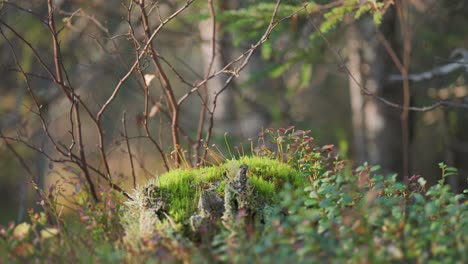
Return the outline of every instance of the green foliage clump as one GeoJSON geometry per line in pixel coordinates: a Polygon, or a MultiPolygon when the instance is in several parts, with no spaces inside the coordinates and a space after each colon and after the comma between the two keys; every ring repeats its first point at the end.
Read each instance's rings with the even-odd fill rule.
{"type": "Polygon", "coordinates": [[[386,10],[386,6],[384,2],[370,1],[366,1],[363,3],[359,3],[362,1],[351,0],[347,0],[341,5],[332,9],[328,12],[323,15],[325,19],[320,28],[323,33],[328,32],[339,24],[348,15],[353,15],[354,19],[359,19],[363,15],[367,13],[372,14],[374,23],[377,25],[380,25],[382,20],[383,14],[386,10]]]}
{"type": "MultiPolygon", "coordinates": [[[[263,1],[256,3],[247,5],[243,8],[232,10],[221,11],[218,16],[219,20],[224,23],[224,30],[235,33],[236,37],[234,40],[234,45],[238,45],[244,41],[261,36],[268,26],[272,17],[271,17],[275,9],[276,3],[271,1],[263,1]]],[[[278,10],[276,21],[282,18],[295,14],[304,18],[307,16],[305,10],[311,10],[315,7],[315,3],[311,1],[288,1],[281,4],[278,10]]]]}
{"type": "Polygon", "coordinates": [[[289,215],[285,218],[277,215],[272,227],[255,240],[250,239],[246,236],[240,237],[241,243],[234,244],[228,243],[227,232],[219,235],[215,242],[221,259],[239,263],[255,260],[279,263],[289,262],[300,263],[321,262],[325,260],[338,263],[360,263],[364,262],[377,263],[466,263],[468,224],[467,203],[465,194],[453,194],[445,183],[445,178],[456,170],[441,164],[443,178],[434,186],[427,188],[425,180],[418,176],[412,177],[408,186],[396,180],[396,175],[385,176],[377,173],[379,167],[363,165],[352,173],[347,169],[332,170],[319,177],[303,190],[284,190],[282,194],[282,207],[289,209],[289,215]]]}

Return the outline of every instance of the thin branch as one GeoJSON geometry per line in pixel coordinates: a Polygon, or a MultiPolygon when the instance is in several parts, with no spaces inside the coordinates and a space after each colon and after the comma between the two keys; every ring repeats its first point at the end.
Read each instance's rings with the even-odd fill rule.
{"type": "MultiPolygon", "coordinates": [[[[138,52],[138,42],[135,36],[133,27],[131,23],[131,7],[129,7],[128,12],[128,19],[130,35],[132,37],[135,48],[136,54],[137,60],[136,58],[137,65],[136,70],[139,74],[143,83],[144,98],[145,98],[143,118],[143,126],[145,130],[146,136],[153,144],[157,149],[163,161],[166,171],[169,171],[169,165],[166,157],[164,153],[163,149],[159,143],[154,139],[149,130],[148,124],[149,104],[149,99],[151,98],[149,92],[149,84],[145,78],[139,59],[140,55],[138,52]]],[[[155,105],[158,103],[154,100],[153,105],[155,105]]]]}
{"type": "MultiPolygon", "coordinates": [[[[1,27],[0,28],[0,33],[3,37],[7,43],[10,49],[16,64],[24,79],[26,86],[26,88],[32,99],[37,109],[37,114],[41,122],[42,128],[45,133],[52,144],[57,151],[63,155],[67,155],[65,153],[59,146],[52,136],[49,130],[48,126],[42,113],[42,105],[40,104],[38,99],[32,88],[30,81],[27,75],[19,62],[17,55],[10,40],[6,36],[1,27]]],[[[33,49],[32,46],[29,47],[33,49]]],[[[8,29],[12,30],[11,28],[8,29]]]]}
{"type": "Polygon", "coordinates": [[[458,55],[462,55],[462,58],[456,60],[450,63],[440,66],[435,67],[431,70],[419,73],[413,74],[408,74],[406,78],[404,76],[400,75],[393,74],[389,76],[389,81],[401,81],[408,80],[416,82],[424,81],[434,79],[434,78],[447,75],[455,71],[460,69],[464,69],[468,74],[468,50],[460,48],[453,51],[451,57],[458,55]]]}
{"type": "Polygon", "coordinates": [[[10,5],[19,10],[26,13],[30,14],[35,17],[43,23],[45,24],[48,23],[44,20],[42,15],[31,10],[32,9],[27,9],[16,4],[10,1],[2,1],[1,4],[4,5],[2,4],[10,5]]]}
{"type": "Polygon", "coordinates": [[[52,71],[47,65],[37,51],[32,45],[31,43],[26,40],[23,36],[16,31],[16,30],[6,23],[0,18],[0,24],[4,25],[7,28],[17,37],[26,45],[28,46],[30,50],[31,50],[41,66],[44,68],[55,83],[58,83],[57,79],[52,71]]]}
{"type": "MultiPolygon", "coordinates": [[[[25,170],[31,179],[30,182],[36,185],[37,185],[37,180],[33,173],[31,169],[24,159],[15,149],[10,143],[4,136],[0,130],[0,136],[3,140],[6,146],[13,154],[18,161],[25,170]]],[[[21,221],[24,215],[24,209],[25,195],[25,190],[23,190],[19,195],[20,197],[18,215],[18,221],[21,221]]],[[[40,192],[37,188],[33,188],[38,196],[38,197],[42,197],[40,192]]],[[[25,188],[24,184],[26,183],[21,183],[21,188],[25,188]]]]}
{"type": "MultiPolygon", "coordinates": [[[[195,145],[193,146],[194,152],[194,158],[195,164],[193,165],[198,165],[200,162],[200,150],[203,133],[205,122],[206,114],[208,110],[208,105],[207,107],[206,101],[208,100],[207,83],[203,86],[201,98],[202,106],[200,110],[200,114],[199,119],[195,145]]],[[[212,0],[208,0],[208,5],[210,14],[211,32],[211,41],[210,45],[211,51],[211,56],[209,64],[206,70],[205,78],[208,78],[211,72],[216,56],[216,29],[217,31],[216,22],[216,15],[214,5],[212,0]]]]}
{"type": "MultiPolygon", "coordinates": [[[[81,107],[83,107],[87,113],[93,120],[95,123],[96,121],[94,117],[89,109],[79,97],[74,93],[73,89],[62,82],[59,82],[57,78],[47,64],[42,58],[39,54],[37,50],[33,47],[31,43],[28,41],[12,27],[2,20],[0,18],[0,24],[4,25],[7,28],[27,46],[31,51],[34,55],[34,56],[42,67],[44,68],[49,75],[53,82],[59,85],[64,93],[67,94],[70,92],[74,97],[75,95],[75,100],[79,100],[81,107]]],[[[26,76],[26,73],[22,74],[26,76]]],[[[72,100],[69,101],[72,102],[72,100]]]]}
{"type": "MultiPolygon", "coordinates": [[[[33,73],[29,72],[25,72],[26,75],[30,77],[35,77],[35,78],[53,82],[54,80],[49,77],[46,76],[41,74],[33,73]]],[[[20,72],[20,70],[18,69],[6,67],[1,67],[3,68],[7,71],[16,72],[20,72]]]]}
{"type": "Polygon", "coordinates": [[[80,97],[75,94],[71,86],[66,87],[62,73],[62,68],[69,85],[70,82],[66,71],[62,62],[62,55],[57,37],[58,33],[55,27],[54,9],[52,5],[52,0],[48,0],[48,10],[49,14],[48,19],[48,24],[52,37],[54,56],[54,62],[56,73],[56,78],[57,82],[61,87],[67,97],[72,104],[75,104],[75,119],[77,120],[80,155],[80,162],[78,165],[82,168],[86,178],[90,186],[91,191],[96,202],[98,199],[92,181],[86,166],[87,162],[84,153],[81,134],[80,112],[78,110],[75,100],[79,101],[95,123],[97,129],[99,140],[99,148],[101,155],[101,157],[106,169],[108,179],[107,180],[112,186],[113,184],[110,169],[104,148],[103,139],[103,134],[102,129],[97,119],[94,119],[91,113],[85,104],[81,102],[80,97]]]}
{"type": "Polygon", "coordinates": [[[174,151],[174,159],[175,167],[178,168],[180,164],[181,160],[180,146],[179,137],[178,131],[179,109],[171,83],[160,63],[158,57],[158,53],[155,49],[153,44],[151,40],[151,30],[147,14],[145,8],[144,0],[140,0],[139,4],[141,12],[141,16],[143,24],[146,40],[148,44],[147,48],[149,49],[151,58],[152,58],[154,66],[157,71],[157,75],[162,85],[163,90],[165,94],[167,102],[169,103],[171,111],[171,131],[173,143],[174,151]]]}
{"type": "Polygon", "coordinates": [[[0,130],[0,136],[3,140],[8,149],[12,152],[15,157],[28,174],[30,177],[32,182],[36,182],[37,180],[34,175],[31,169],[24,159],[14,148],[9,142],[9,138],[4,136],[2,132],[0,130]]]}
{"type": "Polygon", "coordinates": [[[57,83],[61,85],[64,93],[71,102],[73,101],[73,97],[72,92],[69,92],[70,88],[65,86],[61,68],[62,63],[60,47],[57,37],[58,33],[55,27],[54,10],[52,6],[52,0],[47,0],[48,6],[48,26],[52,34],[53,51],[54,55],[55,74],[57,83]]]}
{"type": "Polygon", "coordinates": [[[127,132],[126,119],[126,113],[124,110],[122,117],[122,123],[123,135],[126,143],[127,149],[129,155],[129,159],[131,168],[133,183],[133,187],[136,188],[136,176],[133,161],[131,149],[129,141],[127,132]]]}
{"type": "MultiPolygon", "coordinates": [[[[96,118],[98,121],[101,120],[102,115],[112,102],[115,98],[117,94],[120,90],[123,84],[131,75],[135,70],[138,65],[139,60],[141,60],[146,53],[142,52],[138,57],[126,74],[121,78],[115,88],[111,95],[103,105],[97,114],[96,118]]],[[[153,32],[147,41],[142,50],[147,50],[151,44],[153,40],[162,28],[186,9],[195,1],[193,0],[189,0],[181,7],[169,17],[162,22],[153,32]]]]}
{"type": "MultiPolygon", "coordinates": [[[[85,162],[79,162],[80,158],[73,154],[66,146],[62,146],[55,141],[50,132],[42,113],[42,105],[40,105],[36,96],[31,87],[28,76],[20,65],[15,52],[10,41],[6,37],[1,27],[0,29],[0,33],[7,42],[11,50],[19,70],[25,79],[26,87],[34,102],[38,110],[37,114],[41,121],[42,127],[48,138],[59,154],[67,157],[71,156],[71,160],[57,159],[53,159],[50,155],[46,154],[43,150],[35,147],[22,140],[14,139],[26,145],[30,148],[35,150],[47,157],[49,161],[58,162],[70,162],[78,165],[81,169],[85,170],[89,168],[97,173],[108,181],[112,189],[116,190],[124,194],[127,198],[132,199],[120,186],[114,184],[100,171],[85,162]],[[60,148],[63,147],[64,151],[60,148]]],[[[73,90],[65,85],[63,81],[59,81],[42,59],[38,52],[34,48],[32,45],[10,26],[1,20],[0,23],[2,24],[15,34],[22,42],[28,46],[40,63],[49,74],[55,83],[60,85],[66,95],[68,91],[72,92],[70,94],[74,100],[79,102],[81,106],[83,106],[87,113],[90,114],[89,110],[86,106],[76,94],[74,94],[73,90]]],[[[60,56],[60,52],[58,48],[55,56],[60,56]]],[[[98,131],[102,137],[102,131],[98,125],[98,131]]],[[[94,122],[95,121],[92,115],[90,115],[94,122]]],[[[53,41],[58,41],[55,37],[53,41]]],[[[60,63],[60,59],[55,61],[60,63]]],[[[51,33],[55,35],[57,33],[53,32],[51,33]]],[[[61,66],[59,65],[58,69],[60,70],[61,66]]],[[[49,16],[49,18],[53,18],[53,16],[49,16]]],[[[54,44],[58,46],[58,43],[54,44]]]]}
{"type": "Polygon", "coordinates": [[[77,125],[77,138],[78,142],[80,159],[79,160],[79,165],[82,170],[83,170],[86,180],[88,183],[93,198],[96,203],[99,199],[93,182],[92,182],[90,174],[88,170],[87,163],[86,155],[85,154],[85,150],[83,142],[82,127],[79,110],[79,106],[78,102],[75,102],[73,107],[74,111],[74,115],[75,121],[77,125]]]}
{"type": "MultiPolygon", "coordinates": [[[[76,165],[80,168],[80,165],[78,161],[77,162],[78,158],[75,154],[71,154],[73,159],[62,159],[54,158],[43,150],[42,148],[39,148],[26,141],[19,138],[10,137],[6,136],[0,134],[0,137],[3,139],[10,140],[21,143],[30,149],[35,151],[39,153],[45,157],[50,161],[48,162],[61,163],[71,163],[76,165]]],[[[131,200],[133,200],[133,199],[129,194],[129,193],[123,190],[123,188],[116,184],[113,184],[107,181],[107,178],[105,174],[98,169],[89,164],[86,164],[87,168],[94,172],[109,183],[109,186],[116,191],[117,191],[122,194],[126,197],[131,200]]]]}

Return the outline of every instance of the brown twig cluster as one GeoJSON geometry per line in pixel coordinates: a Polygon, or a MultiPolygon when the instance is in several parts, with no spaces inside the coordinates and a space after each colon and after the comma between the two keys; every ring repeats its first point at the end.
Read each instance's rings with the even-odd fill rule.
{"type": "MultiPolygon", "coordinates": [[[[134,60],[130,65],[125,64],[124,60],[118,52],[122,65],[126,66],[126,72],[112,89],[108,97],[96,110],[83,100],[71,80],[69,70],[65,66],[60,37],[64,28],[57,28],[57,16],[63,16],[64,27],[74,30],[78,30],[73,21],[78,17],[87,20],[101,30],[117,51],[118,49],[115,39],[123,35],[113,36],[103,23],[93,16],[81,9],[71,12],[65,11],[54,5],[53,0],[47,0],[47,16],[43,17],[17,5],[12,5],[37,18],[49,30],[51,53],[42,52],[19,31],[5,20],[0,17],[0,33],[9,46],[16,65],[15,71],[20,73],[35,107],[29,110],[38,117],[49,142],[53,147],[53,154],[36,145],[27,138],[2,133],[1,136],[9,147],[11,142],[18,142],[43,155],[52,163],[69,164],[77,165],[85,178],[94,201],[100,200],[96,184],[97,177],[106,182],[113,189],[132,199],[130,195],[117,183],[109,161],[110,148],[105,144],[105,132],[103,123],[109,108],[114,102],[126,83],[132,78],[139,86],[144,97],[144,105],[141,110],[142,114],[139,120],[145,132],[137,138],[146,138],[154,145],[162,159],[165,169],[178,168],[185,163],[191,166],[200,166],[206,159],[207,153],[206,149],[211,139],[214,122],[214,115],[218,98],[241,72],[248,63],[253,53],[267,40],[276,26],[293,15],[279,18],[277,14],[281,1],[277,1],[269,24],[261,38],[247,50],[219,69],[214,69],[213,64],[215,59],[217,46],[216,35],[217,28],[215,3],[211,0],[207,1],[212,28],[210,64],[201,80],[194,83],[187,80],[169,60],[165,58],[155,43],[160,33],[170,22],[179,18],[196,1],[188,0],[164,19],[160,12],[158,2],[139,0],[133,0],[126,4],[128,31],[124,36],[133,44],[134,60]],[[37,89],[31,80],[34,76],[24,70],[10,38],[12,34],[32,52],[37,62],[47,74],[46,78],[55,84],[68,106],[69,142],[65,143],[60,141],[51,133],[45,110],[37,95],[37,89]],[[200,99],[201,109],[197,132],[194,139],[182,128],[180,118],[181,108],[188,98],[196,95],[200,99]],[[155,136],[149,127],[149,121],[158,115],[161,122],[169,122],[170,128],[171,145],[163,144],[161,135],[155,136]],[[94,147],[86,144],[83,125],[84,119],[91,120],[99,143],[94,147]],[[209,94],[206,84],[219,75],[229,75],[223,87],[213,94],[209,94]],[[170,76],[174,76],[189,89],[181,97],[170,76]],[[90,161],[89,151],[98,151],[102,167],[93,165],[95,161],[90,161]],[[151,91],[153,86],[159,86],[162,92],[161,97],[156,97],[156,92],[151,91]],[[52,54],[53,67],[47,62],[51,59],[48,54],[52,54]],[[154,79],[160,85],[150,85],[154,79]],[[172,151],[170,155],[165,155],[169,147],[172,151]],[[183,144],[187,144],[187,148],[183,149],[183,144]],[[148,61],[153,68],[148,67],[148,61]]],[[[132,152],[131,141],[134,137],[128,135],[126,114],[124,111],[121,119],[122,129],[121,135],[125,143],[132,174],[133,186],[136,187],[135,156],[132,152]]],[[[22,158],[18,156],[20,162],[31,175],[29,168],[22,158]]]]}

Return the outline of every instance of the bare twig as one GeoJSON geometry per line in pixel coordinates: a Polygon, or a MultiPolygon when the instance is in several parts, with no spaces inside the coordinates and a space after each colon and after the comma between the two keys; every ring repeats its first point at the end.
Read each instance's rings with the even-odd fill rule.
{"type": "MultiPolygon", "coordinates": [[[[37,180],[29,166],[24,159],[15,149],[3,135],[1,131],[0,132],[0,136],[3,140],[4,142],[6,147],[10,150],[21,165],[25,170],[31,179],[30,182],[35,183],[37,182],[37,180]]],[[[22,221],[24,214],[25,209],[24,208],[25,198],[26,194],[24,188],[25,190],[25,183],[22,182],[20,183],[21,187],[19,188],[23,189],[19,194],[19,200],[18,218],[17,216],[18,222],[22,221]]],[[[40,192],[36,189],[35,190],[37,194],[39,198],[41,196],[40,192]]]]}
{"type": "Polygon", "coordinates": [[[60,47],[57,37],[58,33],[56,30],[55,26],[54,11],[52,5],[52,0],[47,0],[48,6],[48,25],[50,30],[52,34],[52,42],[53,46],[54,58],[55,71],[56,81],[61,87],[64,93],[70,101],[73,101],[73,96],[71,91],[69,87],[65,86],[61,68],[62,63],[60,47]]]}
{"type": "Polygon", "coordinates": [[[145,0],[140,0],[139,4],[141,12],[141,16],[145,33],[146,41],[148,45],[147,47],[150,51],[150,55],[153,61],[153,63],[157,71],[157,75],[162,85],[163,90],[165,94],[166,99],[170,106],[171,112],[171,132],[172,136],[174,151],[174,159],[175,167],[178,168],[181,161],[180,144],[178,131],[179,109],[171,83],[160,63],[158,58],[157,53],[151,40],[151,29],[148,20],[148,16],[145,10],[145,0]]]}
{"type": "MultiPolygon", "coordinates": [[[[161,22],[159,26],[152,32],[150,32],[146,12],[144,8],[144,0],[142,0],[138,3],[141,9],[142,19],[144,24],[146,36],[146,43],[142,50],[144,51],[149,50],[159,74],[160,79],[163,83],[163,87],[169,100],[170,100],[172,113],[171,128],[173,140],[173,144],[175,149],[175,161],[176,167],[179,166],[180,159],[179,154],[179,140],[177,126],[178,128],[178,109],[173,92],[172,88],[168,79],[159,63],[156,53],[152,46],[152,41],[163,27],[185,10],[192,4],[194,0],[189,0],[181,7],[165,20],[161,22]]],[[[98,112],[96,116],[96,119],[98,123],[100,122],[103,114],[113,101],[120,90],[123,84],[132,74],[138,66],[140,61],[147,52],[142,52],[138,55],[136,60],[125,75],[121,78],[110,96],[98,112]]]]}
{"type": "MultiPolygon", "coordinates": [[[[64,72],[69,86],[70,84],[67,73],[62,64],[62,55],[57,37],[58,33],[55,27],[54,10],[52,4],[52,0],[48,0],[48,25],[52,36],[52,40],[54,56],[55,72],[57,83],[61,86],[64,93],[74,107],[75,119],[78,131],[78,142],[80,157],[80,161],[78,164],[83,171],[86,179],[90,188],[93,198],[97,203],[98,197],[89,172],[86,165],[87,163],[84,147],[82,133],[81,121],[78,101],[75,99],[80,97],[75,94],[71,86],[66,87],[64,80],[63,74],[64,72]]],[[[100,148],[104,164],[105,164],[110,183],[112,185],[109,166],[102,144],[100,144],[100,148]]],[[[98,124],[99,139],[102,139],[102,131],[98,124]]]]}
{"type": "Polygon", "coordinates": [[[23,12],[30,14],[40,20],[41,22],[45,23],[47,22],[43,20],[43,16],[41,14],[37,13],[30,9],[27,9],[17,4],[12,2],[13,1],[2,1],[1,4],[2,5],[4,4],[13,6],[15,8],[23,12]]]}
{"type": "MultiPolygon", "coordinates": [[[[146,53],[142,52],[134,63],[125,75],[120,79],[113,92],[106,102],[99,111],[97,115],[97,119],[100,120],[102,115],[112,102],[115,98],[117,94],[120,90],[123,84],[130,76],[135,70],[138,65],[138,61],[141,60],[146,53]]],[[[192,4],[194,0],[188,1],[181,7],[169,17],[166,19],[154,30],[144,46],[142,50],[147,50],[149,46],[153,40],[162,28],[168,23],[176,17],[188,7],[192,4]]]]}
{"type": "MultiPolygon", "coordinates": [[[[11,42],[5,35],[1,27],[0,28],[0,33],[6,41],[10,49],[12,55],[19,70],[24,78],[25,84],[26,84],[26,88],[34,103],[37,109],[37,112],[35,112],[38,116],[41,122],[43,130],[54,147],[57,151],[57,152],[63,154],[61,155],[66,155],[63,149],[62,150],[54,139],[49,130],[49,128],[46,122],[42,112],[42,106],[33,90],[29,79],[23,68],[19,62],[18,58],[11,42]]],[[[10,28],[8,25],[4,24],[6,26],[15,33],[14,29],[10,28]]],[[[30,47],[33,49],[31,45],[30,47]]],[[[37,57],[40,58],[40,56],[37,57]]]]}
{"type": "Polygon", "coordinates": [[[80,160],[79,158],[80,163],[79,165],[80,167],[83,171],[86,179],[90,188],[91,193],[94,200],[96,203],[99,199],[97,193],[95,189],[94,183],[92,182],[90,174],[88,170],[87,163],[83,141],[82,128],[79,110],[79,105],[76,101],[73,108],[74,112],[75,121],[77,125],[77,135],[79,150],[80,160]]]}
{"type": "MultiPolygon", "coordinates": [[[[134,45],[135,46],[137,61],[136,59],[137,65],[136,70],[139,74],[143,83],[144,98],[145,98],[143,118],[143,125],[145,130],[146,136],[153,144],[157,149],[163,161],[166,171],[169,171],[169,165],[167,159],[161,146],[153,137],[150,132],[148,125],[149,103],[150,96],[149,91],[149,84],[144,75],[140,62],[139,58],[140,54],[138,54],[138,42],[136,39],[131,21],[131,5],[128,10],[128,19],[130,34],[133,39],[134,45]]],[[[153,105],[155,105],[158,103],[154,100],[153,105]]]]}
{"type": "Polygon", "coordinates": [[[431,70],[419,73],[412,74],[408,74],[406,78],[401,75],[394,74],[389,76],[389,81],[399,81],[408,80],[412,81],[417,82],[434,79],[434,78],[447,75],[459,69],[464,69],[468,74],[468,50],[462,48],[458,48],[453,51],[451,55],[452,58],[458,55],[462,57],[450,63],[440,66],[435,67],[431,70]]]}
{"type": "MultiPolygon", "coordinates": [[[[79,157],[72,153],[72,159],[54,158],[49,154],[45,152],[42,148],[37,147],[26,141],[22,139],[18,138],[11,137],[5,136],[0,134],[0,137],[3,139],[9,140],[21,143],[30,149],[35,151],[46,157],[49,162],[60,163],[70,163],[76,165],[80,167],[79,161],[79,157]]],[[[122,194],[129,199],[134,200],[123,188],[116,184],[110,184],[110,187],[116,191],[122,194]]],[[[94,172],[102,178],[107,181],[107,176],[102,172],[100,170],[89,164],[86,164],[87,168],[94,172]]]]}
{"type": "MultiPolygon", "coordinates": [[[[120,186],[111,183],[106,176],[97,169],[88,164],[79,157],[72,153],[70,149],[73,145],[73,143],[68,149],[67,147],[57,143],[51,134],[48,126],[42,113],[42,106],[39,102],[32,88],[27,74],[26,74],[18,60],[15,52],[10,41],[5,36],[2,29],[0,27],[0,32],[9,45],[14,58],[19,70],[25,79],[26,87],[38,110],[37,113],[42,124],[42,127],[48,138],[58,153],[65,157],[69,157],[69,159],[55,159],[43,151],[42,149],[34,147],[23,140],[10,138],[8,139],[16,140],[28,146],[28,147],[37,151],[46,157],[52,162],[57,162],[61,163],[66,162],[70,162],[79,166],[82,170],[87,171],[87,167],[105,178],[109,183],[112,188],[124,194],[127,198],[132,199],[120,186]]],[[[6,27],[12,32],[31,50],[42,66],[49,74],[53,81],[61,86],[64,93],[70,92],[70,97],[67,96],[71,101],[76,103],[78,101],[84,108],[89,115],[90,111],[86,106],[74,92],[55,76],[33,46],[17,32],[14,29],[4,22],[0,20],[0,23],[6,27]]],[[[61,56],[58,48],[56,56],[61,56]]],[[[55,67],[60,72],[61,65],[55,67]]],[[[84,174],[88,174],[87,179],[90,182],[89,172],[84,174]]],[[[60,64],[60,59],[56,60],[54,60],[60,64]]],[[[7,138],[9,137],[2,136],[2,138],[7,138]]],[[[58,39],[54,38],[54,42],[58,39]]]]}
{"type": "Polygon", "coordinates": [[[129,159],[131,168],[133,183],[133,187],[136,188],[136,177],[135,172],[132,155],[131,148],[129,142],[127,131],[126,120],[126,113],[124,110],[122,117],[122,123],[123,135],[126,143],[127,149],[129,155],[129,159]]]}
{"type": "MultiPolygon", "coordinates": [[[[207,84],[204,84],[201,93],[201,98],[202,106],[200,110],[200,113],[196,138],[196,142],[194,146],[194,162],[196,166],[200,163],[200,150],[203,134],[205,122],[206,114],[208,110],[208,105],[205,103],[208,99],[207,84]]],[[[208,0],[208,4],[210,16],[211,30],[211,41],[210,45],[211,53],[211,57],[205,74],[205,78],[208,78],[211,72],[216,56],[216,29],[217,31],[216,22],[216,15],[214,5],[212,0],[208,0]]]]}

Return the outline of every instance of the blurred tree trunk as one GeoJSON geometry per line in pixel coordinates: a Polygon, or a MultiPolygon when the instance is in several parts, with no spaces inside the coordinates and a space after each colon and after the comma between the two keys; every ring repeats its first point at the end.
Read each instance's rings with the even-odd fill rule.
{"type": "MultiPolygon", "coordinates": [[[[251,57],[249,63],[240,74],[240,77],[234,82],[218,96],[216,104],[216,111],[214,115],[214,132],[220,134],[227,132],[246,137],[256,136],[260,130],[270,122],[271,117],[266,108],[256,102],[255,95],[260,93],[260,91],[263,86],[261,81],[256,83],[251,84],[248,88],[248,94],[241,92],[238,88],[239,84],[247,81],[254,71],[262,68],[263,64],[259,55],[256,51],[251,57]],[[234,96],[238,96],[249,109],[248,114],[244,116],[237,111],[234,96]]],[[[236,58],[246,50],[250,48],[250,43],[244,46],[238,47],[234,47],[232,34],[223,31],[222,24],[218,23],[216,27],[216,34],[215,57],[211,68],[211,72],[217,71],[236,58]]],[[[212,55],[212,38],[213,33],[211,18],[199,22],[199,32],[202,40],[201,49],[204,62],[205,72],[210,67],[212,55]]],[[[213,96],[222,89],[229,76],[225,73],[207,82],[207,88],[209,105],[212,109],[213,96]]],[[[241,8],[246,4],[246,0],[236,0],[234,1],[219,1],[219,10],[223,11],[241,8]]]]}
{"type": "MultiPolygon", "coordinates": [[[[209,18],[199,23],[199,31],[202,43],[201,46],[202,57],[204,64],[204,73],[210,70],[209,75],[210,74],[221,69],[227,62],[222,53],[230,50],[226,40],[227,36],[222,31],[219,24],[216,27],[214,48],[212,43],[213,33],[213,21],[209,18]],[[214,49],[214,58],[213,55],[213,47],[214,49]]],[[[214,114],[214,123],[215,131],[223,133],[230,130],[229,126],[235,118],[235,107],[232,89],[226,89],[217,97],[216,110],[214,114]]],[[[226,74],[222,74],[208,82],[206,91],[208,96],[208,105],[210,109],[213,109],[213,98],[223,87],[229,76],[226,74]]]]}
{"type": "MultiPolygon", "coordinates": [[[[375,26],[371,17],[367,17],[351,24],[347,34],[348,68],[350,72],[349,81],[350,96],[352,113],[354,153],[357,161],[381,165],[384,171],[402,173],[402,157],[400,110],[387,106],[375,98],[364,95],[361,88],[365,88],[375,95],[400,104],[402,100],[401,88],[399,83],[389,83],[386,77],[387,73],[396,71],[391,59],[377,37],[375,26]]],[[[397,37],[395,13],[389,10],[379,29],[393,47],[398,47],[395,45],[397,37]]]]}

